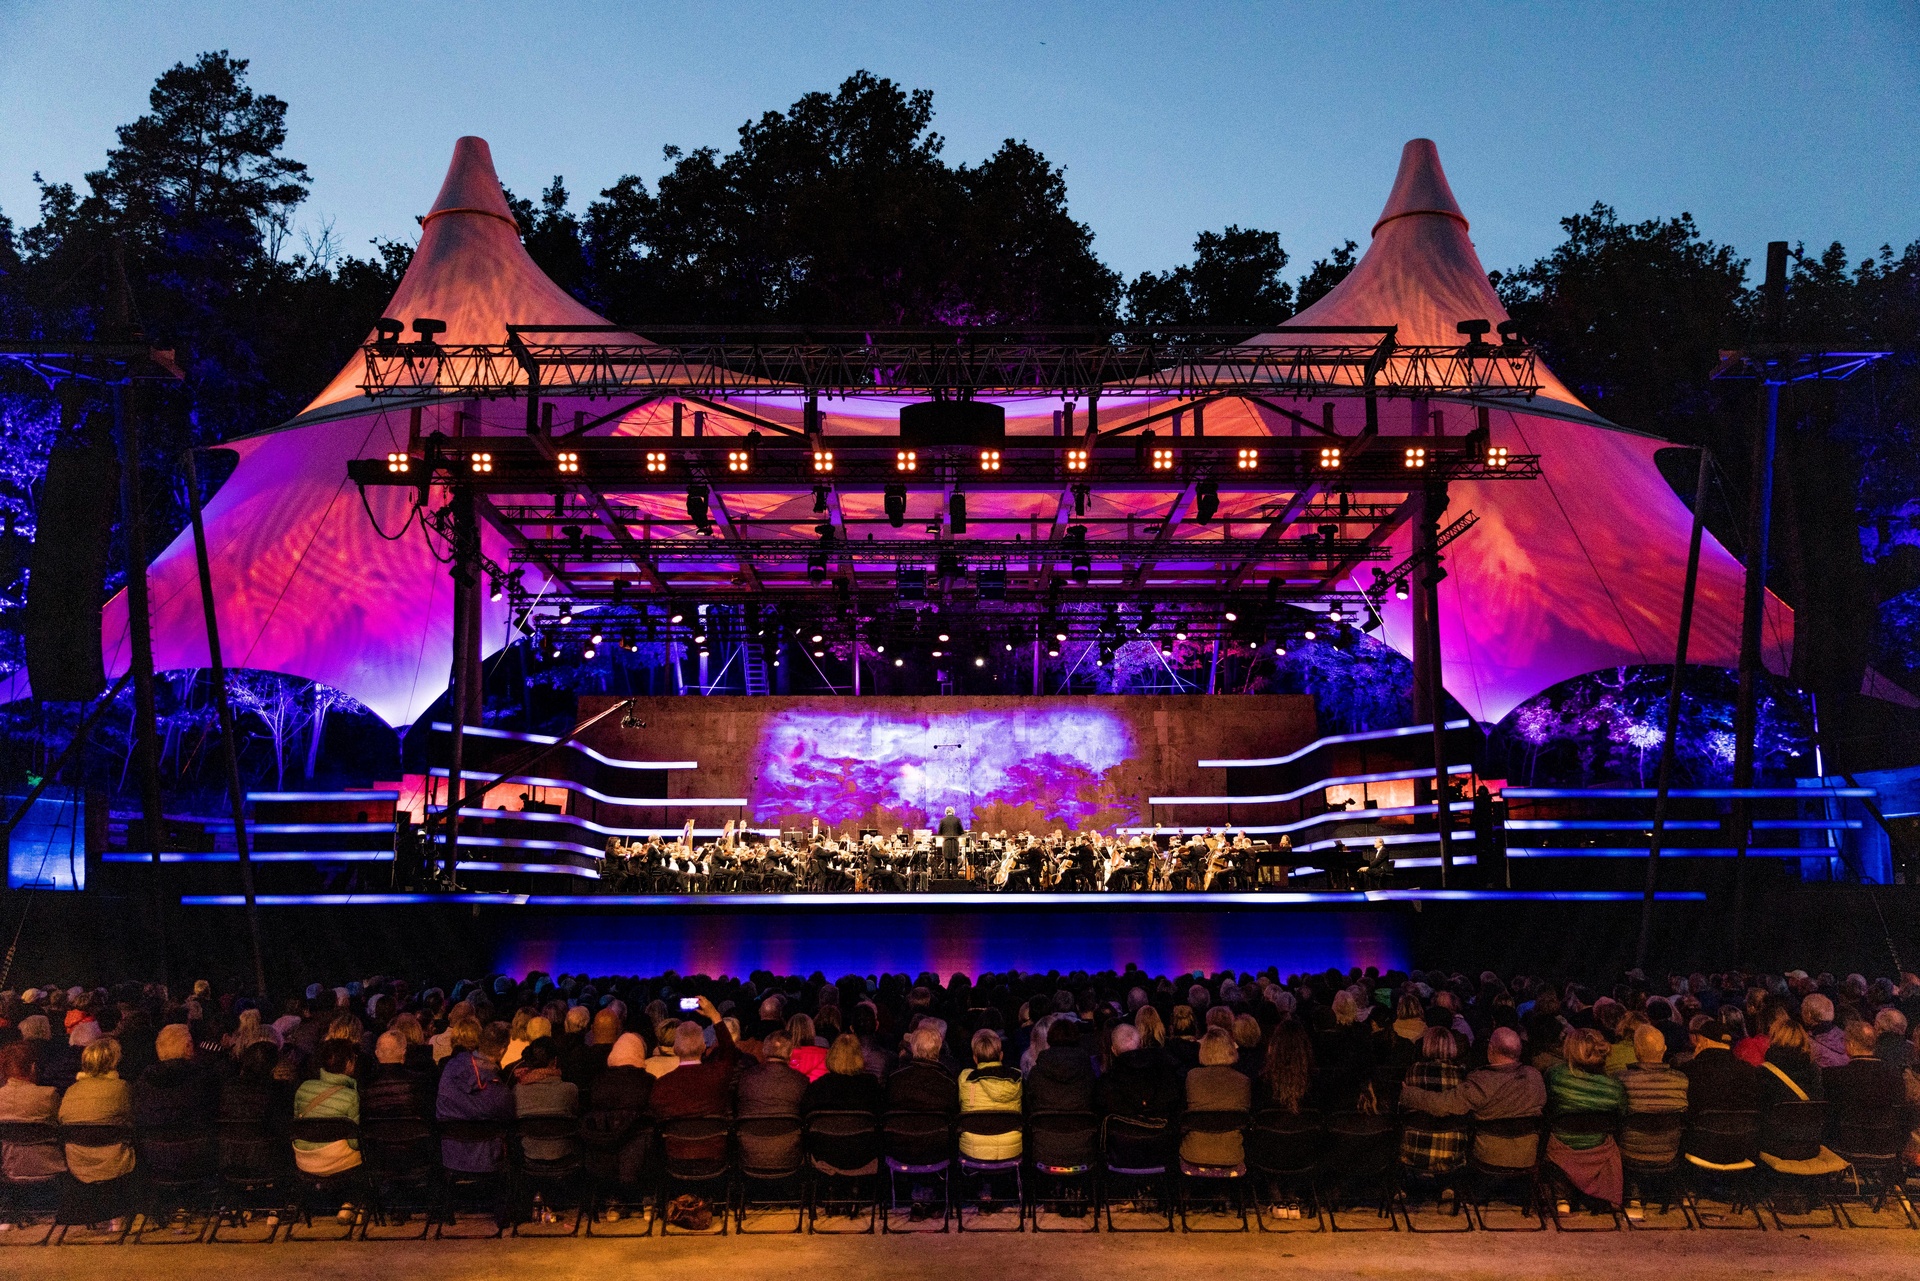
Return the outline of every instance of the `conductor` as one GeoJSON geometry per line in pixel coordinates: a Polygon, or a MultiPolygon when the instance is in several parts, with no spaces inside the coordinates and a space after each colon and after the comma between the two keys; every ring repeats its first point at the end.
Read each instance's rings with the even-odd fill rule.
{"type": "Polygon", "coordinates": [[[943,875],[951,877],[956,874],[960,856],[959,839],[966,831],[953,806],[948,806],[937,828],[937,835],[941,838],[942,850],[943,875]]]}

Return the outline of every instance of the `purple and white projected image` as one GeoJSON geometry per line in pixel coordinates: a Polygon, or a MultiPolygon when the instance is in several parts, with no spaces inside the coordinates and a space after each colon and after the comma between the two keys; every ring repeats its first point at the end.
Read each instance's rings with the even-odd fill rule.
{"type": "Polygon", "coordinates": [[[1132,730],[1121,717],[1100,709],[1065,708],[920,715],[784,712],[768,718],[762,730],[752,803],[754,821],[761,826],[806,827],[816,818],[824,825],[911,829],[933,826],[950,805],[970,829],[1024,831],[1108,829],[1141,820],[1140,799],[1118,788],[1114,774],[1135,754],[1132,730]]]}

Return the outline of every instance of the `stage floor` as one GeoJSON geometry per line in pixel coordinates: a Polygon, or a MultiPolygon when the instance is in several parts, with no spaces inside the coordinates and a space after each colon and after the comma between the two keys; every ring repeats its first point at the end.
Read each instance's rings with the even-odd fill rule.
{"type": "MultiPolygon", "coordinates": [[[[1436,902],[1622,903],[1642,900],[1641,892],[1621,890],[1508,890],[1414,888],[1364,891],[1290,891],[1247,893],[901,893],[568,895],[499,893],[398,893],[258,895],[259,906],[357,906],[445,904],[541,908],[765,908],[843,911],[849,908],[960,908],[978,910],[1037,908],[1073,908],[1104,912],[1119,908],[1278,908],[1436,902]]],[[[191,895],[180,898],[183,906],[231,907],[245,905],[240,895],[191,895]]],[[[1658,892],[1659,902],[1704,902],[1706,895],[1697,891],[1658,892]]]]}

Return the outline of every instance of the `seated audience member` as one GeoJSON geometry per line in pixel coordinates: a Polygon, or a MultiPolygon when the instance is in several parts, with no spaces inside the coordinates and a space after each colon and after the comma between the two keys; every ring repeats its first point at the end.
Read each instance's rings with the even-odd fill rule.
{"type": "MultiPolygon", "coordinates": [[[[323,1039],[316,1056],[318,1076],[301,1084],[295,1094],[293,1115],[296,1120],[340,1119],[358,1122],[360,1117],[359,1096],[355,1075],[359,1050],[353,1040],[323,1039]]],[[[331,1177],[360,1166],[362,1160],[357,1139],[343,1138],[323,1142],[297,1139],[292,1143],[296,1167],[310,1176],[331,1177]]],[[[342,1209],[342,1217],[351,1221],[351,1207],[342,1209]]]]}
{"type": "Polygon", "coordinates": [[[1441,1095],[1464,1084],[1467,1075],[1459,1041],[1448,1027],[1428,1027],[1420,1038],[1417,1060],[1406,1069],[1401,1098],[1402,1128],[1399,1160],[1404,1168],[1413,1172],[1436,1175],[1449,1173],[1464,1164],[1467,1154],[1467,1135],[1464,1128],[1433,1124],[1434,1114],[1426,1112],[1404,1096],[1408,1087],[1441,1095]]]}
{"type": "MultiPolygon", "coordinates": [[[[577,1118],[580,1114],[580,1092],[578,1087],[562,1078],[555,1042],[550,1035],[535,1036],[523,1049],[514,1072],[515,1117],[552,1117],[577,1118]]],[[[572,1138],[522,1137],[520,1150],[529,1162],[564,1160],[573,1155],[578,1145],[572,1138]]],[[[545,1019],[533,1020],[535,1031],[545,1019]]]]}
{"type": "Polygon", "coordinates": [[[1728,1024],[1709,1021],[1691,1033],[1694,1055],[1679,1066],[1688,1079],[1688,1110],[1693,1115],[1711,1111],[1756,1112],[1761,1107],[1760,1069],[1736,1056],[1732,1048],[1733,1033],[1728,1024]]]}
{"type": "MultiPolygon", "coordinates": [[[[1649,1024],[1635,1028],[1633,1042],[1636,1060],[1616,1077],[1627,1092],[1627,1114],[1685,1113],[1688,1109],[1690,1079],[1685,1073],[1667,1064],[1665,1035],[1656,1027],[1649,1024]]],[[[1677,1157],[1682,1136],[1678,1129],[1669,1135],[1657,1137],[1629,1129],[1623,1132],[1622,1147],[1623,1157],[1644,1164],[1663,1164],[1677,1157]]]]}
{"type": "Polygon", "coordinates": [[[1315,1069],[1311,1036],[1299,1021],[1288,1019],[1274,1027],[1267,1044],[1260,1074],[1256,1081],[1255,1097],[1259,1108],[1277,1110],[1296,1115],[1311,1101],[1314,1084],[1315,1069]]]}
{"type": "Polygon", "coordinates": [[[1846,1024],[1843,1031],[1848,1060],[1844,1065],[1823,1069],[1822,1080],[1829,1109],[1829,1123],[1844,1142],[1848,1131],[1857,1134],[1896,1124],[1905,1095],[1900,1074],[1877,1056],[1877,1036],[1874,1026],[1858,1020],[1846,1024]]]}
{"type": "Polygon", "coordinates": [[[1761,1106],[1766,1109],[1776,1103],[1805,1099],[1824,1099],[1824,1086],[1820,1069],[1814,1061],[1812,1042],[1805,1028],[1789,1016],[1775,1019],[1770,1032],[1768,1048],[1761,1064],[1761,1106]]]}
{"type": "MultiPolygon", "coordinates": [[[[436,1096],[436,1115],[440,1121],[509,1121],[515,1112],[512,1092],[499,1068],[499,1056],[506,1050],[506,1028],[497,1024],[483,1028],[472,1016],[456,1020],[449,1030],[451,1051],[441,1075],[436,1096]]],[[[447,1170],[464,1174],[490,1174],[504,1170],[505,1149],[503,1140],[466,1141],[442,1138],[442,1162],[447,1170]]]]}
{"type": "Polygon", "coordinates": [[[667,1020],[656,1025],[657,1038],[654,1042],[645,1064],[646,1070],[657,1079],[662,1078],[678,1068],[681,1061],[674,1048],[674,1039],[680,1025],[681,1020],[667,1020]]]}
{"type": "Polygon", "coordinates": [[[1876,1037],[1876,1056],[1898,1072],[1903,1072],[1912,1061],[1912,1046],[1908,1039],[1908,1020],[1900,1010],[1891,1005],[1879,1010],[1873,1021],[1876,1037]]]}
{"type": "MultiPolygon", "coordinates": [[[[625,1032],[622,1017],[617,1010],[607,1006],[592,1014],[584,1035],[562,1046],[560,1062],[563,1078],[590,1092],[594,1077],[606,1066],[612,1046],[625,1032]]],[[[577,1012],[585,1016],[585,1006],[568,1011],[569,1026],[577,1012]]]]}
{"type": "Polygon", "coordinates": [[[404,1036],[393,1030],[377,1037],[374,1053],[375,1063],[366,1073],[361,1102],[361,1116],[368,1120],[430,1119],[433,1114],[432,1083],[428,1074],[408,1065],[410,1047],[404,1036]]]}
{"type": "MultiPolygon", "coordinates": [[[[20,1040],[0,1047],[0,1074],[5,1080],[0,1086],[0,1123],[55,1124],[58,1112],[58,1092],[51,1086],[37,1085],[35,1057],[32,1047],[20,1040]]],[[[26,1183],[40,1181],[65,1172],[67,1166],[59,1143],[27,1144],[8,1142],[0,1145],[0,1174],[5,1180],[26,1183]]]]}
{"type": "MultiPolygon", "coordinates": [[[[1018,1069],[1002,1064],[1003,1044],[999,1033],[984,1028],[974,1033],[970,1044],[974,1065],[960,1072],[956,1083],[960,1115],[989,1112],[1021,1113],[1023,1109],[1023,1083],[1018,1069]]],[[[957,1139],[961,1156],[981,1161],[1004,1161],[1019,1157],[1023,1151],[1022,1134],[1017,1124],[1006,1133],[989,1135],[961,1132],[957,1139]]]]}
{"type": "MultiPolygon", "coordinates": [[[[1234,1067],[1239,1054],[1229,1033],[1215,1027],[1200,1039],[1198,1054],[1199,1065],[1185,1074],[1185,1113],[1250,1112],[1252,1105],[1252,1082],[1234,1067]]],[[[1188,1164],[1208,1166],[1238,1166],[1244,1159],[1244,1145],[1240,1129],[1225,1131],[1193,1131],[1182,1134],[1179,1158],[1188,1164]]]]}
{"type": "Polygon", "coordinates": [[[1824,995],[1816,992],[1805,997],[1801,1005],[1801,1020],[1810,1043],[1808,1049],[1813,1064],[1820,1069],[1841,1066],[1848,1061],[1844,1032],[1835,1022],[1835,1013],[1832,1001],[1824,995]]]}
{"type": "MultiPolygon", "coordinates": [[[[58,1118],[62,1126],[87,1124],[129,1126],[133,1123],[131,1091],[119,1077],[120,1045],[116,1037],[106,1036],[92,1042],[83,1050],[80,1071],[62,1098],[58,1118]]],[[[80,1188],[76,1218],[87,1223],[106,1221],[113,1228],[126,1210],[126,1184],[120,1183],[135,1171],[135,1152],[131,1143],[83,1144],[69,1142],[64,1146],[67,1169],[80,1188]]]]}
{"type": "MultiPolygon", "coordinates": [[[[700,1026],[691,1019],[683,1020],[674,1030],[672,1049],[679,1066],[655,1082],[649,1104],[650,1113],[659,1121],[730,1116],[733,1100],[733,1078],[738,1056],[729,1030],[717,1010],[705,996],[699,998],[700,1012],[714,1024],[716,1042],[710,1054],[700,1026]]],[[[727,1139],[724,1133],[712,1142],[689,1150],[689,1156],[717,1159],[726,1158],[727,1139]]]]}
{"type": "Polygon", "coordinates": [[[804,1013],[796,1013],[788,1020],[787,1030],[792,1046],[788,1065],[805,1075],[811,1083],[827,1073],[826,1046],[817,1036],[814,1020],[804,1013]]]}
{"type": "Polygon", "coordinates": [[[924,1023],[907,1037],[908,1059],[891,1073],[886,1082],[888,1111],[943,1114],[951,1117],[958,1109],[958,1094],[954,1077],[941,1061],[945,1038],[940,1031],[929,1023],[924,1023]]]}
{"type": "MultiPolygon", "coordinates": [[[[1496,1028],[1487,1041],[1487,1066],[1468,1073],[1458,1088],[1433,1092],[1410,1082],[1402,1088],[1401,1106],[1438,1116],[1467,1115],[1486,1121],[1524,1119],[1542,1116],[1547,1100],[1546,1086],[1539,1071],[1523,1061],[1520,1035],[1512,1028],[1496,1028]]],[[[1538,1141],[1533,1135],[1509,1136],[1476,1130],[1473,1142],[1473,1156],[1485,1165],[1514,1168],[1530,1165],[1538,1153],[1538,1141]]]]}
{"type": "Polygon", "coordinates": [[[205,1125],[216,1113],[215,1079],[195,1063],[193,1041],[187,1024],[173,1022],[161,1028],[155,1043],[156,1062],[147,1067],[131,1085],[135,1123],[143,1128],[205,1125]]]}
{"type": "Polygon", "coordinates": [[[802,1115],[801,1101],[809,1086],[807,1078],[789,1065],[792,1043],[784,1029],[777,1029],[764,1035],[760,1041],[762,1062],[746,1062],[736,1084],[736,1114],[741,1117],[797,1117],[802,1115]]]}
{"type": "Polygon", "coordinates": [[[1098,1107],[1105,1114],[1140,1119],[1171,1119],[1182,1106],[1184,1092],[1171,1060],[1159,1048],[1143,1048],[1139,1027],[1121,1022],[1114,1026],[1110,1035],[1111,1061],[1106,1072],[1099,1077],[1095,1091],[1098,1107]]]}
{"type": "Polygon", "coordinates": [[[857,1034],[847,1032],[836,1038],[828,1053],[828,1073],[808,1084],[801,1105],[804,1114],[809,1115],[819,1112],[860,1112],[877,1114],[883,1109],[885,1101],[884,1090],[879,1080],[867,1071],[864,1049],[857,1034]]]}
{"type": "Polygon", "coordinates": [[[1373,1063],[1373,1049],[1370,1031],[1362,1020],[1363,1012],[1356,997],[1346,988],[1334,995],[1331,1007],[1334,1022],[1314,1036],[1314,1056],[1318,1078],[1316,1084],[1323,1106],[1329,1111],[1349,1111],[1354,1109],[1361,1093],[1370,1083],[1373,1063]]]}
{"type": "Polygon", "coordinates": [[[1597,1029],[1583,1028],[1571,1030],[1563,1040],[1564,1063],[1549,1072],[1546,1082],[1551,1116],[1555,1119],[1550,1128],[1545,1157],[1577,1192],[1619,1210],[1623,1199],[1623,1168],[1619,1150],[1612,1135],[1577,1131],[1557,1124],[1560,1117],[1624,1112],[1626,1101],[1625,1087],[1604,1072],[1610,1046],[1597,1029]]]}
{"type": "Polygon", "coordinates": [[[1028,1112],[1088,1112],[1093,1108],[1094,1078],[1091,1059],[1081,1044],[1082,1025],[1070,1017],[1060,1016],[1049,1026],[1047,1048],[1036,1056],[1033,1068],[1025,1077],[1024,1105],[1028,1112]]]}
{"type": "MultiPolygon", "coordinates": [[[[599,1152],[611,1151],[606,1170],[622,1188],[631,1189],[638,1184],[650,1146],[649,1107],[656,1078],[644,1068],[648,1050],[638,1033],[623,1032],[609,1048],[604,1067],[593,1075],[582,1119],[582,1132],[600,1138],[599,1152]]],[[[590,1167],[595,1158],[589,1153],[590,1167]]]]}

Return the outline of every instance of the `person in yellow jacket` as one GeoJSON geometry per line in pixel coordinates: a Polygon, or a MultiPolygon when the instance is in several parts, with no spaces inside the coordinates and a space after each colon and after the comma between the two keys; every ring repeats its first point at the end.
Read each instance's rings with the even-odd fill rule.
{"type": "MultiPolygon", "coordinates": [[[[958,1078],[960,1113],[995,1112],[1021,1113],[1023,1108],[1023,1081],[1018,1069],[1001,1063],[1003,1044],[1000,1036],[990,1029],[981,1029],[974,1034],[970,1044],[976,1066],[962,1071],[958,1078]]],[[[1004,1161],[1020,1157],[1023,1149],[1021,1128],[1016,1125],[1005,1134],[985,1135],[962,1132],[958,1138],[961,1156],[980,1161],[1004,1161]]]]}

